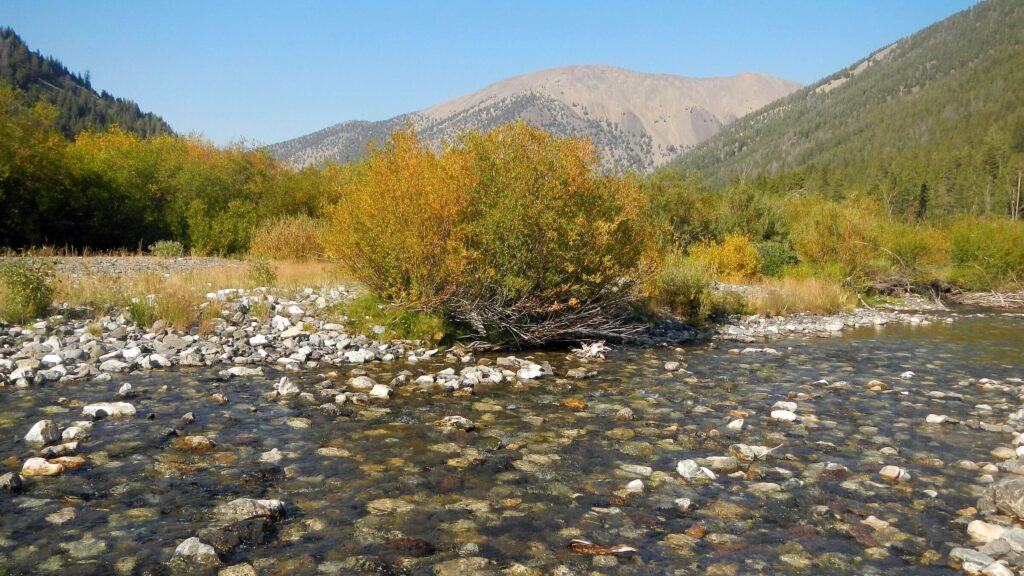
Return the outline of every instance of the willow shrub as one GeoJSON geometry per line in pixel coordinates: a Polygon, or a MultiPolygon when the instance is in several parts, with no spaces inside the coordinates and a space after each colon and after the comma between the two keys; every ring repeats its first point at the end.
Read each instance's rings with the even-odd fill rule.
{"type": "Polygon", "coordinates": [[[625,321],[631,303],[639,299],[640,286],[652,267],[654,243],[638,181],[631,177],[599,174],[592,145],[582,140],[557,138],[518,122],[486,133],[465,133],[436,153],[409,131],[399,131],[354,170],[337,206],[331,212],[333,227],[328,231],[326,251],[383,298],[402,306],[440,313],[491,339],[506,339],[532,344],[571,338],[621,336],[636,328],[625,321]]]}
{"type": "Polygon", "coordinates": [[[729,282],[743,282],[753,278],[759,274],[762,266],[762,257],[757,248],[748,237],[740,234],[728,234],[721,243],[710,241],[701,242],[691,247],[689,253],[693,258],[707,263],[716,279],[729,282]]]}
{"type": "Polygon", "coordinates": [[[956,268],[955,279],[969,289],[1018,289],[1024,285],[1024,222],[1015,222],[1007,220],[964,217],[954,223],[949,232],[951,258],[956,268]]]}
{"type": "Polygon", "coordinates": [[[671,251],[666,254],[657,274],[653,277],[648,290],[648,305],[657,312],[667,311],[695,326],[702,327],[731,314],[745,312],[747,306],[742,296],[734,292],[716,292],[713,285],[714,276],[716,272],[714,266],[707,261],[685,256],[677,251],[671,251]]]}

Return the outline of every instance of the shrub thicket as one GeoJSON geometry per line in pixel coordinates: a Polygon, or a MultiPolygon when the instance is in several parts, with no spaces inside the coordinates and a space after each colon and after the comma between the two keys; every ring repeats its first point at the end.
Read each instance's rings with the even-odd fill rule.
{"type": "Polygon", "coordinates": [[[653,260],[653,236],[645,218],[643,194],[634,178],[597,174],[593,149],[586,141],[559,138],[517,122],[483,134],[465,134],[436,154],[409,132],[400,132],[356,169],[338,206],[332,211],[333,222],[326,251],[384,298],[438,312],[472,327],[478,334],[530,343],[580,337],[620,335],[632,329],[622,322],[630,304],[640,296],[638,289],[653,260]]]}
{"type": "Polygon", "coordinates": [[[798,257],[792,247],[786,242],[768,240],[756,243],[755,246],[761,257],[761,264],[760,273],[765,276],[774,277],[779,277],[784,273],[787,267],[798,263],[798,257]]]}
{"type": "Polygon", "coordinates": [[[950,228],[951,257],[957,267],[955,277],[968,288],[979,289],[1013,287],[1017,287],[1024,283],[1024,223],[993,219],[961,219],[950,228]]]}
{"type": "Polygon", "coordinates": [[[667,254],[652,282],[648,290],[648,304],[657,311],[667,311],[695,326],[704,326],[729,314],[742,313],[746,308],[746,304],[741,295],[734,292],[717,293],[713,288],[714,266],[705,260],[687,257],[676,251],[667,254]]]}

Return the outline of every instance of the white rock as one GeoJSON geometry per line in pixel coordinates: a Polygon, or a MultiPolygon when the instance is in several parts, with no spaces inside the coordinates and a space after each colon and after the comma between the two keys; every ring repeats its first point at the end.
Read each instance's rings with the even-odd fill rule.
{"type": "Polygon", "coordinates": [[[1005,561],[999,561],[991,564],[983,569],[980,573],[984,576],[1016,576],[1016,573],[1004,564],[1005,561]]]}
{"type": "Polygon", "coordinates": [[[368,350],[359,349],[361,350],[347,351],[343,355],[346,362],[360,364],[370,361],[375,357],[374,353],[368,350]]]}
{"type": "Polygon", "coordinates": [[[900,377],[903,379],[912,379],[915,375],[916,374],[912,371],[906,371],[902,373],[901,372],[900,377]]]}
{"type": "Polygon", "coordinates": [[[40,476],[55,476],[64,472],[64,466],[60,464],[54,464],[49,462],[43,458],[30,458],[25,461],[20,475],[27,477],[40,476]]]}
{"type": "Polygon", "coordinates": [[[89,435],[89,428],[84,427],[76,424],[64,429],[61,437],[62,441],[83,440],[88,439],[89,435]]]}
{"type": "Polygon", "coordinates": [[[60,431],[56,424],[51,420],[41,420],[34,424],[24,438],[25,443],[33,447],[40,448],[56,441],[60,438],[60,431]]]}
{"type": "Polygon", "coordinates": [[[275,315],[271,320],[270,323],[273,329],[279,332],[282,332],[287,329],[293,325],[289,319],[279,315],[275,315]]]}
{"type": "Polygon", "coordinates": [[[129,397],[133,395],[133,389],[131,383],[124,383],[119,389],[117,394],[121,397],[125,398],[129,397]]]}
{"type": "Polygon", "coordinates": [[[98,370],[105,372],[124,372],[130,369],[130,365],[117,359],[110,359],[101,363],[98,370]]]}
{"type": "Polygon", "coordinates": [[[771,418],[777,420],[782,421],[786,421],[790,422],[795,421],[797,417],[796,414],[789,410],[773,410],[770,414],[771,418]]]}
{"type": "Polygon", "coordinates": [[[205,565],[218,565],[220,561],[215,549],[210,545],[204,543],[196,537],[191,537],[180,543],[176,548],[174,554],[174,558],[194,563],[205,565]]]}
{"type": "Polygon", "coordinates": [[[369,390],[375,387],[377,384],[371,377],[363,375],[352,378],[348,381],[348,385],[352,388],[359,390],[369,390]]]}
{"type": "Polygon", "coordinates": [[[83,408],[83,415],[98,419],[109,417],[113,418],[134,416],[137,412],[132,404],[125,402],[106,402],[88,405],[83,408]]]}
{"type": "Polygon", "coordinates": [[[280,462],[283,457],[283,455],[278,448],[274,448],[266,452],[263,452],[260,457],[260,461],[273,464],[280,462]]]}
{"type": "Polygon", "coordinates": [[[299,389],[288,377],[282,377],[275,387],[277,394],[283,397],[289,397],[300,393],[299,389]]]}
{"type": "Polygon", "coordinates": [[[518,378],[527,380],[539,378],[543,376],[543,371],[540,365],[534,364],[530,364],[520,368],[516,374],[518,378]]]}
{"type": "Polygon", "coordinates": [[[986,544],[1000,538],[1007,530],[1005,527],[979,520],[972,520],[967,527],[967,534],[973,541],[986,544]]]}
{"type": "Polygon", "coordinates": [[[56,354],[48,354],[43,356],[40,362],[44,365],[51,366],[63,365],[63,360],[60,355],[56,354]]]}
{"type": "Polygon", "coordinates": [[[375,384],[369,392],[369,396],[373,398],[384,399],[389,399],[393,392],[392,388],[388,386],[381,384],[375,384]]]}
{"type": "Polygon", "coordinates": [[[796,412],[797,408],[798,408],[797,403],[789,401],[778,401],[772,405],[772,410],[780,410],[792,412],[796,412]]]}
{"type": "Polygon", "coordinates": [[[909,473],[905,470],[897,466],[891,465],[887,465],[880,470],[879,475],[886,479],[892,481],[907,480],[911,479],[909,473]]]}
{"type": "Polygon", "coordinates": [[[262,368],[250,368],[242,366],[233,366],[225,371],[226,374],[231,377],[251,377],[262,376],[263,372],[262,368]]]}
{"type": "Polygon", "coordinates": [[[947,421],[950,418],[946,415],[932,414],[928,414],[926,417],[926,423],[935,424],[941,424],[947,421]]]}
{"type": "Polygon", "coordinates": [[[727,424],[727,429],[735,431],[740,431],[743,429],[745,421],[744,419],[737,419],[732,421],[727,424]]]}
{"type": "Polygon", "coordinates": [[[130,362],[138,358],[142,354],[142,350],[137,347],[133,347],[122,350],[122,356],[126,361],[130,362]]]}
{"type": "Polygon", "coordinates": [[[642,493],[644,489],[644,484],[641,479],[636,479],[626,484],[626,491],[630,493],[642,493]]]}
{"type": "Polygon", "coordinates": [[[677,465],[677,473],[685,479],[689,480],[694,479],[709,479],[714,480],[717,476],[710,470],[704,467],[700,467],[694,460],[682,460],[677,465]]]}

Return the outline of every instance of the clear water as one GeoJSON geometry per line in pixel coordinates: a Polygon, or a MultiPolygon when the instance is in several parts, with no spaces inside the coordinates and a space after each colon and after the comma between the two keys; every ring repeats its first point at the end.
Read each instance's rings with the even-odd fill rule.
{"type": "MultiPolygon", "coordinates": [[[[108,382],[0,390],[0,454],[4,471],[15,471],[32,452],[20,439],[37,419],[52,418],[63,427],[79,419],[84,403],[112,400],[124,380],[138,390],[136,419],[99,421],[80,450],[88,464],[58,477],[35,480],[22,495],[0,495],[0,574],[163,574],[176,545],[205,527],[212,507],[237,497],[280,498],[288,504],[288,516],[264,544],[243,547],[224,557],[225,564],[252,563],[260,574],[433,574],[439,564],[465,555],[490,559],[496,571],[518,564],[547,575],[565,566],[577,573],[620,574],[947,574],[949,548],[966,543],[965,524],[956,511],[976,503],[981,472],[956,465],[961,460],[991,462],[990,450],[1013,439],[1009,432],[990,432],[962,424],[925,425],[926,414],[938,412],[959,420],[1003,424],[1019,404],[1011,378],[1024,378],[1024,317],[989,314],[941,324],[858,330],[835,338],[772,341],[781,356],[728,354],[733,345],[616,349],[605,362],[590,364],[599,374],[586,382],[543,379],[526,385],[481,387],[474,396],[426,395],[410,384],[391,400],[329,416],[301,400],[278,401],[265,397],[280,374],[268,372],[267,378],[219,382],[215,370],[186,370],[127,376],[108,382]],[[742,478],[720,473],[715,483],[687,484],[674,473],[678,460],[728,455],[732,443],[779,447],[767,461],[744,465],[742,478]],[[567,545],[575,537],[603,545],[625,544],[640,551],[629,559],[573,553],[567,545]],[[181,448],[169,431],[176,428],[184,434],[205,434],[218,444],[215,450],[198,454],[181,448]],[[782,424],[767,417],[774,401],[787,399],[797,402],[802,422],[782,424]],[[477,430],[446,433],[431,423],[453,413],[474,420],[477,430]],[[366,504],[387,496],[413,505],[400,513],[372,514],[366,504]],[[907,468],[911,481],[889,485],[877,473],[885,463],[907,468]],[[742,432],[726,430],[732,409],[750,412],[742,432]],[[825,461],[847,466],[848,477],[818,475],[825,461]],[[691,373],[666,374],[667,360],[683,360],[691,373]],[[652,478],[621,470],[624,464],[650,466],[652,478]],[[636,420],[622,422],[611,417],[624,406],[634,410],[636,420]],[[641,494],[625,493],[626,482],[639,478],[646,484],[641,494]],[[276,464],[261,462],[261,454],[276,448],[284,457],[276,464]],[[890,523],[882,532],[861,522],[870,515],[890,523]],[[875,378],[888,383],[888,392],[870,392],[865,384],[875,378]],[[755,482],[778,483],[780,492],[757,493],[755,482]],[[956,392],[963,398],[933,398],[929,391],[956,392]],[[221,407],[208,397],[222,391],[230,401],[221,407]],[[684,513],[674,501],[689,497],[694,507],[684,513]],[[563,405],[570,398],[585,401],[585,411],[563,405]],[[402,544],[401,537],[423,539],[430,546],[402,544]],[[178,418],[190,410],[197,420],[185,427],[178,418]],[[906,369],[917,373],[912,380],[898,378],[906,369]]],[[[377,381],[386,382],[400,370],[435,372],[447,366],[442,358],[432,363],[364,366],[377,381]]],[[[577,365],[561,351],[530,355],[550,362],[558,375],[577,365]]],[[[314,392],[329,370],[292,376],[304,391],[314,392]]]]}

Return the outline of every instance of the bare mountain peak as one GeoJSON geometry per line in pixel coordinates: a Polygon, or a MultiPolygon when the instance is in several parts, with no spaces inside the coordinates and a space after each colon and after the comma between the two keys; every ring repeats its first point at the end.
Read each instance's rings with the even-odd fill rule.
{"type": "Polygon", "coordinates": [[[299,166],[360,158],[370,140],[382,141],[392,131],[410,121],[424,139],[435,145],[467,129],[486,130],[509,121],[521,120],[561,136],[580,136],[592,139],[604,166],[610,169],[635,169],[646,173],[682,151],[707,139],[728,123],[799,88],[799,84],[753,72],[718,78],[696,78],[637,72],[603,64],[559,67],[506,78],[482,89],[414,113],[379,122],[360,123],[348,122],[269,147],[274,154],[299,166]]]}

